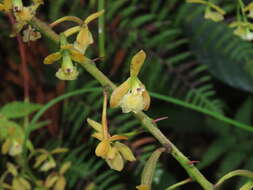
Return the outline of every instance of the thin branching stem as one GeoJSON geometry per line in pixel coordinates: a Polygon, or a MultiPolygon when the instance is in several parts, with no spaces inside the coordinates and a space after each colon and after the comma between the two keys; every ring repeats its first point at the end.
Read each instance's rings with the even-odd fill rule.
{"type": "Polygon", "coordinates": [[[107,101],[108,97],[107,92],[104,91],[103,93],[104,95],[103,106],[102,119],[103,135],[106,140],[109,136],[108,135],[108,131],[107,116],[107,101]]]}
{"type": "Polygon", "coordinates": [[[190,178],[188,178],[175,184],[165,189],[166,190],[173,190],[188,183],[192,182],[192,179],[190,178]]]}
{"type": "MultiPolygon", "coordinates": [[[[191,163],[189,159],[180,151],[178,149],[159,129],[153,121],[153,119],[152,119],[142,112],[141,112],[134,114],[136,118],[138,118],[141,123],[150,133],[156,137],[156,138],[167,150],[180,164],[186,171],[193,180],[194,181],[198,182],[205,190],[213,190],[213,184],[208,181],[196,167],[192,164],[189,163],[191,163]]],[[[84,62],[80,64],[103,86],[108,86],[112,89],[115,89],[116,87],[110,79],[109,79],[96,67],[94,62],[91,60],[87,63],[88,62],[84,62]]],[[[45,35],[49,36],[52,34],[54,35],[50,38],[54,40],[54,41],[58,43],[58,39],[59,39],[51,29],[50,27],[46,27],[47,25],[38,19],[32,19],[34,20],[30,23],[34,25],[39,29],[42,30],[42,33],[48,33],[45,35]]]]}

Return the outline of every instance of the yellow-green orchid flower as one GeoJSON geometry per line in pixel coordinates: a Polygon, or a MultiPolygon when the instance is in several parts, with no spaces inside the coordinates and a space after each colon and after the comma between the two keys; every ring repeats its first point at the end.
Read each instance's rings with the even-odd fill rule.
{"type": "Polygon", "coordinates": [[[5,172],[1,177],[0,184],[1,189],[16,190],[30,190],[32,189],[32,185],[30,183],[30,178],[24,175],[22,171],[19,171],[19,167],[9,162],[7,162],[6,166],[7,168],[5,172]],[[4,181],[7,181],[11,184],[9,184],[4,181]],[[11,179],[10,177],[9,175],[11,175],[11,179]]]}
{"type": "Polygon", "coordinates": [[[141,50],[133,57],[131,62],[130,69],[130,76],[127,80],[114,90],[111,96],[110,103],[110,107],[115,107],[119,106],[121,107],[123,112],[126,113],[131,112],[131,111],[135,113],[139,112],[143,110],[147,111],[150,105],[150,97],[145,87],[142,83],[137,77],[146,57],[145,51],[141,50]]]}
{"type": "Polygon", "coordinates": [[[4,143],[3,143],[1,148],[2,154],[7,154],[11,156],[16,156],[21,154],[23,149],[24,137],[24,133],[20,126],[15,124],[15,123],[10,121],[10,125],[11,124],[13,125],[10,127],[8,127],[6,136],[4,138],[4,143]]]}
{"type": "Polygon", "coordinates": [[[88,27],[88,24],[92,21],[100,16],[104,13],[104,10],[97,12],[90,15],[84,20],[83,21],[77,17],[71,16],[66,16],[61,18],[49,25],[52,27],[53,27],[60,23],[64,21],[71,21],[75,22],[80,26],[75,26],[65,31],[64,33],[67,37],[78,32],[76,39],[74,43],[74,47],[83,54],[84,54],[89,45],[93,43],[94,42],[93,39],[92,35],[88,27]]]}
{"type": "Polygon", "coordinates": [[[29,156],[32,157],[34,153],[35,154],[39,153],[40,154],[36,156],[34,165],[32,166],[35,168],[39,168],[39,170],[45,172],[52,169],[56,167],[56,162],[54,157],[53,156],[53,155],[63,153],[68,151],[68,149],[66,148],[56,148],[55,150],[49,151],[45,149],[37,149],[29,156]]]}
{"type": "Polygon", "coordinates": [[[6,12],[7,13],[11,11],[12,9],[12,0],[3,0],[3,3],[0,3],[0,11],[6,12]]]}
{"type": "Polygon", "coordinates": [[[248,17],[253,18],[253,2],[251,2],[251,3],[247,5],[244,9],[244,12],[249,12],[248,17]]]}
{"type": "Polygon", "coordinates": [[[27,29],[23,31],[23,35],[22,38],[23,42],[35,41],[41,38],[41,33],[38,31],[37,31],[29,25],[27,29]]]}
{"type": "Polygon", "coordinates": [[[60,38],[61,44],[60,51],[53,53],[47,56],[44,60],[44,64],[51,64],[61,59],[62,59],[61,67],[59,69],[56,74],[56,77],[60,79],[61,80],[75,80],[77,77],[79,73],[77,69],[77,67],[75,67],[72,61],[79,62],[84,62],[87,58],[78,51],[70,44],[68,44],[64,35],[65,34],[61,34],[61,40],[60,38]]]}
{"type": "Polygon", "coordinates": [[[224,17],[222,13],[221,15],[221,13],[217,11],[213,11],[208,7],[207,6],[204,16],[205,19],[209,19],[215,22],[218,22],[224,20],[224,17]]]}
{"type": "Polygon", "coordinates": [[[202,0],[186,0],[186,2],[191,3],[193,3],[202,4],[206,6],[204,17],[205,19],[209,19],[215,22],[218,22],[224,20],[224,16],[226,12],[221,8],[210,1],[202,0]]]}
{"type": "Polygon", "coordinates": [[[16,22],[14,26],[14,30],[11,35],[12,37],[14,36],[21,31],[24,27],[25,26],[32,20],[36,13],[37,8],[42,4],[43,4],[43,1],[41,0],[33,0],[33,1],[32,5],[28,6],[23,6],[23,4],[21,0],[13,0],[12,2],[12,6],[14,17],[15,15],[16,22]]]}
{"type": "Polygon", "coordinates": [[[250,22],[235,21],[230,24],[230,27],[235,28],[237,29],[234,30],[234,34],[245,40],[251,41],[252,39],[253,41],[253,24],[249,23],[250,22]]]}
{"type": "Polygon", "coordinates": [[[5,154],[9,154],[10,156],[14,156],[18,155],[22,153],[22,149],[23,141],[22,139],[14,138],[8,138],[8,140],[7,138],[2,146],[2,153],[5,154]]]}
{"type": "Polygon", "coordinates": [[[93,137],[97,138],[100,142],[96,148],[95,153],[97,156],[102,158],[106,161],[110,168],[114,169],[115,170],[120,171],[123,169],[125,160],[131,161],[135,161],[136,160],[131,150],[124,144],[117,141],[120,140],[127,140],[127,136],[116,135],[110,136],[108,129],[106,116],[107,102],[107,96],[105,92],[104,99],[102,117],[102,124],[99,123],[93,120],[88,118],[87,121],[90,126],[94,128],[96,132],[92,135],[93,137]]]}

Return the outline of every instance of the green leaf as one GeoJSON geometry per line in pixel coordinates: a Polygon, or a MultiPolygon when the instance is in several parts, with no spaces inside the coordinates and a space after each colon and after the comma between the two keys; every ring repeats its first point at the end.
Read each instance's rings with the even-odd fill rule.
{"type": "Polygon", "coordinates": [[[219,158],[225,153],[229,150],[228,149],[229,144],[228,143],[224,143],[224,138],[222,137],[214,142],[208,149],[206,153],[204,154],[202,159],[200,163],[198,164],[198,168],[202,169],[203,168],[210,165],[219,158]]]}
{"type": "Polygon", "coordinates": [[[208,66],[209,71],[217,78],[227,84],[233,87],[244,90],[248,91],[253,92],[253,77],[252,73],[253,51],[253,47],[251,43],[243,40],[233,34],[233,30],[223,23],[216,23],[203,19],[202,15],[199,14],[192,17],[190,15],[187,19],[185,32],[187,31],[193,53],[197,56],[198,61],[208,66]]]}
{"type": "Polygon", "coordinates": [[[194,104],[183,101],[182,101],[179,99],[164,95],[156,93],[150,92],[150,95],[155,98],[168,102],[181,106],[197,111],[210,116],[214,118],[219,120],[237,127],[243,129],[247,130],[252,132],[253,130],[252,126],[247,125],[243,123],[241,123],[237,121],[224,116],[216,112],[210,111],[205,108],[200,108],[202,107],[197,106],[194,104]]]}
{"type": "Polygon", "coordinates": [[[15,122],[7,120],[8,119],[0,119],[0,138],[6,138],[4,137],[8,136],[8,129],[12,128],[16,128],[14,129],[18,130],[18,134],[21,134],[21,126],[15,122]]]}
{"type": "Polygon", "coordinates": [[[239,190],[251,190],[253,187],[253,181],[251,180],[249,181],[242,186],[239,190]]]}
{"type": "Polygon", "coordinates": [[[253,106],[253,102],[251,97],[249,97],[249,98],[245,100],[237,112],[235,116],[235,120],[240,121],[238,122],[242,122],[246,124],[250,124],[252,116],[253,106]]]}
{"type": "Polygon", "coordinates": [[[29,103],[25,102],[21,102],[16,101],[9,103],[4,106],[0,111],[0,115],[1,114],[10,119],[21,118],[28,115],[37,110],[41,108],[41,105],[37,104],[29,103]]]}
{"type": "Polygon", "coordinates": [[[247,156],[245,152],[243,150],[239,151],[240,150],[236,150],[232,152],[231,152],[224,157],[222,161],[218,170],[218,175],[220,176],[226,174],[226,173],[235,169],[238,168],[243,161],[247,156]]]}

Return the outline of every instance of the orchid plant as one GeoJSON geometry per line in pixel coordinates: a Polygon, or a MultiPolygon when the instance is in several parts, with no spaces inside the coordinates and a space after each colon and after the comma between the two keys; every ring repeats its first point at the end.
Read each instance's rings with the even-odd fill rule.
{"type": "MultiPolygon", "coordinates": [[[[48,25],[35,17],[38,7],[43,4],[43,0],[33,0],[31,6],[24,6],[22,0],[4,0],[0,5],[0,11],[15,18],[15,22],[12,37],[22,34],[24,42],[31,40],[36,40],[41,37],[41,33],[45,33],[53,39],[59,46],[59,50],[45,57],[44,64],[48,65],[59,61],[60,66],[55,75],[60,80],[77,80],[79,73],[79,65],[88,71],[104,87],[102,115],[100,123],[88,117],[87,122],[95,131],[91,136],[99,141],[94,151],[96,156],[102,158],[112,170],[122,171],[127,161],[132,162],[137,160],[130,148],[125,144],[118,141],[128,140],[128,136],[120,134],[111,135],[107,119],[108,99],[110,99],[110,107],[113,108],[121,107],[123,114],[131,112],[139,121],[141,125],[157,139],[163,147],[156,150],[151,156],[145,165],[142,175],[141,184],[135,188],[142,190],[151,190],[154,171],[159,158],[162,153],[168,153],[172,155],[186,171],[190,178],[185,182],[180,182],[167,189],[173,189],[186,183],[194,181],[200,184],[201,187],[206,190],[213,190],[222,184],[224,181],[232,176],[238,175],[252,177],[253,173],[248,171],[240,170],[232,174],[228,174],[222,178],[214,185],[195,167],[194,162],[190,161],[158,128],[155,120],[146,115],[143,111],[147,111],[150,107],[151,98],[143,82],[139,79],[138,75],[147,56],[144,50],[141,50],[134,55],[130,64],[130,76],[121,84],[117,87],[114,83],[97,68],[93,60],[86,55],[86,51],[94,41],[93,36],[88,26],[91,21],[104,16],[105,12],[101,10],[88,16],[87,18],[83,20],[75,16],[65,16],[48,25]],[[63,31],[59,35],[54,32],[53,28],[64,21],[71,21],[78,24],[63,31]],[[71,35],[76,35],[74,39],[70,40],[71,35]],[[28,26],[28,30],[24,28],[28,26]]],[[[67,182],[65,176],[66,171],[71,168],[71,162],[66,162],[59,166],[56,164],[55,154],[60,154],[70,150],[63,148],[57,148],[50,151],[43,149],[36,149],[28,139],[31,131],[37,129],[34,123],[19,127],[18,122],[12,121],[5,112],[0,112],[0,129],[4,128],[5,130],[1,130],[0,138],[3,142],[2,149],[2,153],[10,156],[18,160],[17,165],[9,162],[6,165],[6,172],[0,177],[0,189],[19,190],[30,190],[34,188],[36,190],[65,190],[67,182]],[[28,160],[35,160],[32,168],[44,173],[51,172],[44,179],[38,179],[32,174],[31,169],[27,161],[19,160],[22,154],[28,160]],[[59,168],[57,172],[51,170],[59,168]]],[[[247,17],[252,17],[253,7],[252,3],[247,6],[241,6],[243,17],[240,21],[232,22],[231,27],[236,27],[235,34],[246,40],[252,40],[252,24],[247,21],[247,17]]],[[[202,0],[187,0],[187,2],[201,4],[205,6],[205,18],[217,22],[222,21],[226,12],[221,8],[210,1],[202,0]]],[[[26,116],[40,108],[35,106],[26,116]]],[[[244,187],[249,187],[248,183],[244,187]]]]}

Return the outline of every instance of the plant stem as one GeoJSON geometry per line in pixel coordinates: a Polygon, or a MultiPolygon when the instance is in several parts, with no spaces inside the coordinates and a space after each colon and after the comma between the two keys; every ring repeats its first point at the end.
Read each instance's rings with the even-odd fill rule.
{"type": "MultiPolygon", "coordinates": [[[[105,27],[104,29],[105,25],[105,13],[101,15],[98,19],[98,35],[99,51],[99,57],[104,59],[105,57],[105,27]]],[[[98,11],[99,11],[103,10],[105,5],[105,1],[103,0],[98,0],[98,11]]]]}
{"type": "Polygon", "coordinates": [[[238,0],[238,1],[241,11],[243,19],[243,21],[247,22],[247,17],[244,11],[244,8],[245,6],[242,0],[238,0]]]}
{"type": "MultiPolygon", "coordinates": [[[[24,97],[24,101],[27,102],[29,102],[29,74],[27,66],[27,62],[26,49],[25,45],[20,34],[17,34],[16,39],[17,37],[19,52],[21,59],[21,63],[23,79],[24,97]]],[[[7,15],[12,25],[15,25],[16,22],[13,16],[14,15],[8,14],[7,15]]]]}
{"type": "Polygon", "coordinates": [[[204,114],[214,118],[216,119],[232,125],[241,129],[246,130],[252,132],[253,132],[253,127],[249,125],[244,124],[234,120],[222,115],[222,114],[217,113],[200,107],[187,102],[182,101],[182,100],[170,97],[155,93],[152,92],[150,93],[152,97],[165,101],[178,105],[182,106],[183,107],[188,108],[193,110],[204,114]]]}
{"type": "MultiPolygon", "coordinates": [[[[29,94],[29,74],[27,64],[26,48],[24,43],[20,34],[17,34],[16,39],[17,37],[19,52],[21,59],[21,67],[23,78],[24,98],[24,102],[30,103],[29,102],[30,97],[29,94]]],[[[13,16],[14,15],[8,14],[7,15],[12,25],[14,26],[16,22],[13,16]]],[[[26,128],[28,126],[29,122],[29,117],[28,115],[24,117],[24,128],[26,128]]]]}
{"type": "Polygon", "coordinates": [[[52,40],[56,43],[59,43],[60,39],[60,36],[51,29],[51,27],[45,23],[35,17],[30,21],[31,26],[32,25],[37,29],[43,34],[52,40]]]}
{"type": "MultiPolygon", "coordinates": [[[[154,135],[156,138],[168,151],[181,165],[186,171],[192,179],[196,181],[206,190],[213,190],[213,184],[210,183],[200,172],[193,164],[190,164],[190,160],[180,152],[174,144],[166,137],[164,135],[157,127],[154,123],[152,119],[142,112],[138,112],[140,113],[134,114],[152,135],[154,135]]],[[[94,63],[93,64],[91,59],[89,63],[81,63],[82,66],[103,86],[108,86],[112,89],[116,89],[116,85],[115,85],[96,67],[94,63]]],[[[58,42],[59,36],[55,36],[55,34],[51,29],[50,27],[46,27],[47,25],[35,18],[31,24],[35,25],[39,29],[43,31],[48,37],[52,34],[54,35],[49,38],[55,40],[53,41],[58,42]]],[[[35,124],[36,119],[34,118],[32,121],[33,124],[35,124]]]]}
{"type": "Polygon", "coordinates": [[[193,181],[192,180],[191,178],[188,178],[186,179],[171,186],[165,189],[168,190],[172,190],[176,189],[176,188],[186,184],[193,181]]]}
{"type": "Polygon", "coordinates": [[[109,79],[96,67],[95,63],[91,60],[90,59],[90,63],[80,63],[83,68],[84,66],[84,69],[90,73],[101,85],[105,87],[107,86],[113,89],[117,88],[116,87],[116,85],[109,79]]]}
{"type": "Polygon", "coordinates": [[[109,138],[108,131],[107,115],[107,101],[108,97],[107,92],[104,91],[103,93],[104,95],[103,107],[102,116],[102,123],[103,133],[103,137],[104,139],[108,139],[109,138]]]}
{"type": "Polygon", "coordinates": [[[135,115],[148,130],[152,135],[156,137],[156,138],[168,151],[180,164],[186,171],[193,180],[198,182],[205,190],[211,190],[213,189],[213,185],[207,180],[193,164],[190,164],[191,162],[184,154],[180,152],[176,146],[166,137],[164,135],[154,123],[152,122],[153,120],[147,116],[147,115],[142,112],[136,114],[135,115]]]}
{"type": "Polygon", "coordinates": [[[241,176],[246,177],[252,179],[253,179],[253,172],[246,170],[236,170],[231,172],[230,172],[226,174],[221,178],[219,180],[215,185],[214,188],[215,186],[215,190],[216,189],[227,180],[233,177],[237,176],[241,176]]]}

